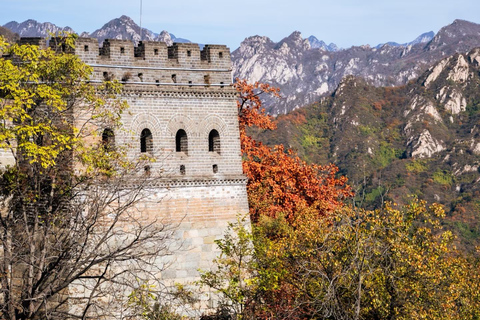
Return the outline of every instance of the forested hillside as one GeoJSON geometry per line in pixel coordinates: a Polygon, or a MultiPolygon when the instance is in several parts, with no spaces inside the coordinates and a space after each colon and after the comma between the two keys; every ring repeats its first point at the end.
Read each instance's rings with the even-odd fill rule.
{"type": "Polygon", "coordinates": [[[478,241],[480,236],[480,186],[480,90],[480,49],[475,49],[466,54],[459,54],[443,59],[418,78],[401,87],[375,87],[367,84],[365,80],[351,76],[344,79],[333,94],[316,103],[277,118],[278,130],[257,132],[257,137],[269,144],[282,144],[297,151],[301,157],[312,163],[326,164],[332,162],[339,166],[341,173],[347,176],[356,193],[355,204],[367,208],[377,208],[388,200],[403,204],[410,202],[412,194],[431,203],[436,202],[444,204],[448,213],[445,223],[452,225],[469,245],[478,241]]]}

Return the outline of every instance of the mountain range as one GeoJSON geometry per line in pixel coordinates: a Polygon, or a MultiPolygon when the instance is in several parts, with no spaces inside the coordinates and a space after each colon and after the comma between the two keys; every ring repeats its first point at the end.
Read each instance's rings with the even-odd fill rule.
{"type": "MultiPolygon", "coordinates": [[[[304,39],[297,30],[277,43],[264,36],[254,36],[246,38],[232,54],[234,78],[246,79],[250,82],[257,81],[267,83],[279,88],[283,98],[275,103],[267,98],[264,102],[268,112],[273,115],[283,114],[316,101],[321,97],[332,93],[344,77],[350,75],[362,77],[370,84],[377,86],[393,86],[403,85],[416,78],[441,58],[459,52],[465,52],[480,45],[480,25],[462,20],[456,20],[451,24],[444,27],[436,34],[431,31],[422,34],[410,42],[402,44],[390,42],[372,47],[368,45],[351,47],[346,49],[341,49],[333,43],[327,44],[313,36],[304,39]]],[[[156,33],[144,28],[140,28],[130,17],[123,16],[110,21],[100,28],[91,33],[79,33],[83,37],[94,37],[102,41],[107,38],[126,39],[138,42],[141,39],[166,42],[169,46],[174,42],[190,42],[190,40],[179,38],[166,31],[156,33]]],[[[47,36],[49,32],[67,31],[74,32],[70,27],[59,27],[49,22],[41,23],[34,20],[28,20],[20,23],[13,21],[2,26],[21,36],[47,36]]]]}
{"type": "Polygon", "coordinates": [[[161,41],[171,45],[175,42],[190,42],[189,40],[175,37],[173,34],[163,31],[159,33],[155,33],[145,28],[141,28],[129,17],[124,15],[108,22],[100,28],[91,33],[85,32],[75,32],[71,27],[60,27],[49,22],[42,23],[32,19],[30,19],[20,23],[15,21],[8,22],[3,27],[8,29],[22,37],[47,37],[51,33],[57,33],[61,31],[77,33],[82,37],[90,37],[97,38],[101,43],[105,38],[130,40],[138,42],[140,40],[161,41]]]}
{"type": "Polygon", "coordinates": [[[389,42],[380,44],[374,47],[378,49],[385,45],[396,46],[402,46],[404,47],[414,45],[421,43],[427,43],[433,39],[435,35],[434,31],[430,31],[422,34],[412,41],[407,43],[401,44],[394,42],[389,42]]]}
{"type": "Polygon", "coordinates": [[[308,38],[303,38],[300,32],[295,32],[278,42],[274,42],[267,37],[255,36],[245,39],[237,50],[232,53],[234,76],[252,82],[257,81],[267,83],[279,88],[283,98],[279,101],[265,100],[266,110],[272,115],[284,114],[290,111],[316,101],[321,97],[332,93],[345,76],[352,75],[364,78],[369,84],[377,86],[394,86],[403,85],[415,79],[440,59],[458,52],[463,53],[480,46],[480,25],[462,20],[456,20],[451,24],[444,27],[432,37],[432,32],[423,34],[412,42],[402,45],[388,43],[379,47],[357,46],[341,50],[329,50],[323,47],[312,47],[308,38]]]}

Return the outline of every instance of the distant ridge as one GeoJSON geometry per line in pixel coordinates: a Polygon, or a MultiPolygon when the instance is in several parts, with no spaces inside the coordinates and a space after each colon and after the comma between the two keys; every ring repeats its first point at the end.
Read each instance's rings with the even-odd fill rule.
{"type": "Polygon", "coordinates": [[[140,39],[154,41],[162,41],[170,45],[174,42],[191,42],[190,40],[176,37],[172,34],[165,31],[158,33],[153,32],[143,27],[140,34],[140,28],[129,16],[123,15],[122,16],[111,20],[98,29],[91,33],[85,32],[78,33],[69,27],[61,27],[49,22],[42,23],[32,19],[30,19],[20,23],[15,21],[8,22],[3,27],[8,29],[22,37],[47,37],[51,33],[56,33],[61,31],[65,31],[79,34],[82,37],[90,37],[97,38],[101,43],[105,38],[128,40],[138,42],[140,39]]]}
{"type": "Polygon", "coordinates": [[[345,76],[353,75],[365,79],[368,84],[376,86],[396,86],[403,85],[416,78],[439,60],[449,55],[466,52],[480,46],[480,25],[462,20],[456,20],[449,25],[444,27],[436,34],[431,31],[422,34],[410,42],[403,44],[392,42],[373,47],[367,45],[355,46],[345,49],[335,49],[314,37],[303,38],[300,32],[296,31],[278,42],[274,42],[267,37],[255,36],[246,38],[232,54],[234,76],[252,82],[257,81],[267,83],[279,88],[283,99],[272,101],[265,97],[267,111],[274,115],[283,114],[319,100],[322,96],[331,95],[345,76]]]}
{"type": "Polygon", "coordinates": [[[397,46],[402,46],[404,47],[421,43],[427,43],[433,39],[435,35],[434,31],[430,31],[422,34],[412,41],[407,43],[401,44],[394,42],[390,42],[379,44],[374,48],[380,48],[384,45],[397,46]]]}
{"type": "MultiPolygon", "coordinates": [[[[392,86],[403,85],[416,78],[437,61],[449,55],[459,52],[466,52],[476,47],[480,47],[480,25],[463,20],[456,20],[444,27],[436,34],[431,31],[423,33],[410,42],[402,44],[389,42],[373,47],[367,45],[355,46],[345,49],[338,48],[334,43],[327,44],[313,35],[304,39],[298,30],[276,43],[267,37],[255,36],[246,38],[232,54],[234,76],[253,82],[258,81],[268,83],[281,89],[283,100],[265,104],[271,114],[282,114],[316,101],[321,97],[332,93],[345,76],[352,75],[364,78],[369,84],[377,86],[392,86]]],[[[140,32],[140,27],[129,17],[124,15],[108,22],[100,28],[91,33],[84,32],[79,35],[85,37],[95,37],[102,41],[106,38],[122,39],[139,42],[141,33],[142,39],[166,42],[168,46],[175,42],[190,42],[190,40],[179,38],[166,31],[156,33],[145,28],[140,32]]],[[[13,21],[4,26],[20,36],[46,36],[49,32],[57,32],[63,30],[73,32],[70,27],[60,27],[48,22],[41,23],[31,19],[20,23],[13,21]]]]}
{"type": "Polygon", "coordinates": [[[9,42],[14,42],[18,40],[20,36],[9,29],[4,27],[0,27],[0,36],[2,36],[9,42]]]}
{"type": "Polygon", "coordinates": [[[56,33],[62,31],[70,32],[74,32],[74,30],[67,26],[65,27],[60,27],[54,24],[49,22],[41,23],[32,19],[30,19],[20,23],[13,21],[7,23],[3,27],[7,28],[21,37],[47,37],[51,33],[56,33]]]}

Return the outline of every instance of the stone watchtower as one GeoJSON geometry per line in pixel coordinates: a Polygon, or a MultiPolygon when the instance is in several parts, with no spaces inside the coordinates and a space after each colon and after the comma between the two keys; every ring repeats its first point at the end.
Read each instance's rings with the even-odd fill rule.
{"type": "MultiPolygon", "coordinates": [[[[99,128],[100,137],[107,142],[126,149],[128,158],[134,161],[149,158],[155,161],[144,161],[141,175],[149,179],[142,179],[132,174],[132,182],[147,180],[148,197],[131,209],[149,223],[157,220],[174,226],[173,238],[168,240],[174,250],[171,255],[160,257],[154,262],[158,265],[168,264],[168,268],[157,274],[166,286],[198,280],[198,269],[209,269],[212,261],[218,253],[214,240],[222,237],[229,222],[235,221],[238,214],[248,214],[246,187],[246,178],[243,174],[236,100],[236,92],[232,86],[230,51],[225,45],[206,45],[201,51],[198,45],[187,43],[175,44],[169,47],[163,42],[140,42],[136,48],[131,41],[115,40],[105,40],[100,48],[97,39],[78,38],[74,49],[70,49],[87,64],[93,67],[93,75],[90,81],[94,83],[115,79],[121,82],[123,87],[120,97],[128,102],[130,109],[122,115],[123,130],[115,131],[111,128],[99,128]]],[[[73,283],[64,293],[81,296],[88,292],[88,286],[73,283]]],[[[15,163],[12,155],[0,150],[0,167],[15,163]]],[[[41,38],[21,38],[20,43],[35,44],[45,48],[48,42],[41,38]]],[[[119,237],[111,241],[123,241],[119,237]]],[[[76,309],[72,303],[72,313],[76,309]]],[[[125,223],[122,228],[129,228],[125,223]]]]}
{"type": "Polygon", "coordinates": [[[93,81],[102,81],[106,79],[115,79],[124,82],[122,96],[130,106],[129,112],[123,116],[122,120],[125,131],[119,132],[104,131],[104,136],[115,135],[115,144],[128,146],[128,156],[134,160],[143,154],[153,157],[155,161],[145,166],[145,173],[160,177],[149,187],[154,190],[151,197],[141,204],[141,213],[180,224],[174,240],[181,244],[181,249],[171,257],[171,266],[161,274],[165,282],[186,282],[198,278],[198,268],[207,269],[217,253],[214,239],[222,236],[228,223],[235,220],[237,215],[249,213],[246,190],[246,179],[242,172],[241,154],[236,101],[236,93],[232,86],[231,63],[229,48],[221,45],[206,45],[201,51],[197,44],[179,43],[169,47],[163,42],[140,42],[136,48],[132,42],[124,40],[105,40],[100,48],[96,39],[80,38],[76,41],[75,54],[94,69],[93,81]]]}

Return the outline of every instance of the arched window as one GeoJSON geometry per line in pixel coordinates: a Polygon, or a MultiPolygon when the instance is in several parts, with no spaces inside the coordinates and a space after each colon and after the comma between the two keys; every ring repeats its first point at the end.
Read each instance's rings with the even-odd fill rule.
{"type": "Polygon", "coordinates": [[[106,151],[112,150],[114,148],[115,142],[115,136],[113,130],[109,128],[105,128],[102,134],[102,140],[103,146],[106,151]]]}
{"type": "Polygon", "coordinates": [[[153,150],[153,137],[151,131],[148,129],[146,128],[142,130],[140,140],[140,144],[141,152],[143,153],[148,152],[152,152],[153,150]]]}
{"type": "Polygon", "coordinates": [[[181,129],[177,131],[176,136],[176,151],[179,152],[184,152],[186,155],[188,152],[188,140],[186,132],[182,129],[181,129]]]}
{"type": "Polygon", "coordinates": [[[211,152],[215,152],[220,153],[220,137],[218,131],[214,129],[215,130],[210,131],[208,141],[209,147],[209,151],[211,152]]]}

